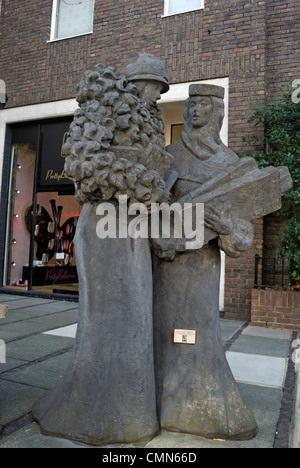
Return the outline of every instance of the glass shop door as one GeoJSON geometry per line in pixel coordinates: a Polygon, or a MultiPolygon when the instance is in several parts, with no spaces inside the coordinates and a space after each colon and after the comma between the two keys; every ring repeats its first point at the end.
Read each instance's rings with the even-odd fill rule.
{"type": "Polygon", "coordinates": [[[30,265],[31,235],[31,224],[30,224],[33,202],[35,173],[37,153],[37,146],[35,142],[27,141],[13,144],[12,148],[11,171],[8,205],[8,211],[6,233],[6,243],[4,269],[4,286],[16,290],[28,290],[28,273],[26,277],[26,271],[28,272],[30,265]]]}

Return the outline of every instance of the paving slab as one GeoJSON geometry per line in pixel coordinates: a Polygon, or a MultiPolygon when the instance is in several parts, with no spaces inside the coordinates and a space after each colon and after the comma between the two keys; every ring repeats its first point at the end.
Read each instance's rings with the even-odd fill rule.
{"type": "Polygon", "coordinates": [[[244,324],[246,322],[236,320],[220,319],[220,323],[221,327],[235,327],[237,329],[241,328],[244,324]]]}
{"type": "Polygon", "coordinates": [[[244,329],[242,333],[244,335],[254,336],[261,337],[279,339],[285,339],[290,340],[291,334],[291,332],[287,330],[283,330],[267,328],[263,327],[257,327],[249,325],[249,326],[244,329]]]}
{"type": "Polygon", "coordinates": [[[68,365],[71,360],[72,354],[71,352],[65,352],[65,353],[55,356],[44,361],[25,366],[21,368],[16,368],[7,372],[1,376],[1,379],[21,383],[27,385],[44,389],[51,389],[56,385],[63,375],[68,365]]]}
{"type": "Polygon", "coordinates": [[[281,387],[284,385],[287,363],[287,359],[277,357],[257,355],[228,351],[226,353],[226,357],[235,379],[240,382],[244,382],[275,387],[281,387]]]}
{"type": "Polygon", "coordinates": [[[0,303],[4,303],[16,300],[21,300],[25,297],[24,296],[18,295],[4,294],[0,294],[0,303]]]}
{"type": "Polygon", "coordinates": [[[45,394],[45,390],[39,388],[8,381],[0,379],[0,424],[4,425],[16,420],[30,412],[34,404],[45,394]]]}
{"type": "Polygon", "coordinates": [[[25,309],[9,310],[8,314],[5,318],[0,321],[0,327],[7,324],[21,321],[36,317],[37,316],[42,315],[35,310],[38,308],[33,308],[31,311],[29,307],[29,309],[25,309]]]}
{"type": "Polygon", "coordinates": [[[58,336],[67,337],[75,339],[77,330],[77,324],[73,324],[65,327],[62,327],[48,331],[44,332],[44,334],[50,334],[48,335],[58,336]]]}
{"type": "Polygon", "coordinates": [[[64,439],[61,439],[52,437],[48,437],[41,434],[38,425],[33,422],[25,427],[1,440],[0,441],[0,449],[11,448],[89,448],[89,446],[64,439]]]}
{"type": "Polygon", "coordinates": [[[73,347],[74,343],[73,339],[65,337],[59,337],[42,334],[37,335],[22,339],[14,342],[8,343],[6,348],[7,358],[11,357],[14,358],[21,358],[27,361],[33,361],[51,354],[64,349],[67,348],[73,347]]]}
{"type": "Polygon", "coordinates": [[[221,336],[223,343],[225,343],[243,326],[244,322],[240,321],[233,320],[228,321],[230,320],[221,319],[220,322],[221,336]]]}
{"type": "Polygon", "coordinates": [[[50,309],[45,306],[40,306],[16,309],[12,310],[9,309],[9,311],[6,317],[0,321],[0,327],[7,324],[26,320],[34,318],[44,317],[53,315],[57,315],[69,312],[71,314],[73,314],[77,321],[78,313],[78,308],[73,305],[69,308],[60,308],[56,309],[55,307],[50,309]]]}
{"type": "Polygon", "coordinates": [[[2,325],[0,328],[0,338],[7,342],[12,341],[23,338],[23,337],[28,336],[39,333],[47,329],[43,323],[37,322],[33,320],[29,320],[27,321],[23,321],[11,323],[6,325],[2,325]]]}
{"type": "MultiPolygon", "coordinates": [[[[254,354],[270,356],[279,357],[285,357],[288,355],[290,344],[290,340],[284,339],[280,339],[280,340],[273,338],[251,335],[244,335],[242,334],[233,344],[230,349],[230,351],[242,352],[250,354],[254,354]]],[[[1,335],[1,329],[0,332],[1,335]]]]}
{"type": "MultiPolygon", "coordinates": [[[[1,374],[15,368],[17,368],[29,362],[30,361],[26,361],[19,359],[17,359],[9,357],[6,356],[6,363],[0,363],[0,376],[1,378],[1,374]]],[[[0,387],[1,388],[1,384],[0,387]]]]}
{"type": "Polygon", "coordinates": [[[230,339],[237,331],[239,328],[240,327],[232,326],[221,326],[221,336],[223,343],[224,343],[230,339]]]}
{"type": "Polygon", "coordinates": [[[52,301],[42,304],[32,305],[27,307],[23,310],[29,309],[43,315],[46,315],[50,313],[68,310],[74,310],[72,309],[78,310],[78,303],[68,302],[69,301],[62,302],[56,301],[52,301]]]}
{"type": "Polygon", "coordinates": [[[69,325],[74,324],[78,322],[78,313],[77,309],[71,309],[73,310],[62,311],[39,317],[34,317],[34,323],[39,323],[44,326],[43,331],[44,331],[69,325]]]}
{"type": "Polygon", "coordinates": [[[26,297],[21,299],[11,301],[8,303],[9,307],[9,310],[15,310],[30,307],[30,306],[45,305],[52,302],[50,300],[26,297]]]}
{"type": "MultiPolygon", "coordinates": [[[[5,425],[4,431],[0,437],[0,448],[90,448],[90,446],[63,439],[43,436],[40,432],[39,427],[27,416],[36,402],[59,381],[70,361],[75,340],[78,314],[78,303],[12,295],[0,294],[0,303],[8,303],[9,307],[7,317],[0,320],[0,339],[6,339],[6,364],[0,364],[0,424],[5,425]]],[[[224,344],[240,329],[241,335],[235,335],[235,341],[226,344],[231,347],[226,353],[227,359],[247,404],[253,412],[259,427],[257,436],[250,441],[240,442],[213,441],[186,434],[163,433],[147,444],[145,448],[258,448],[273,448],[279,415],[282,413],[283,387],[285,380],[291,332],[252,326],[242,328],[245,323],[240,321],[221,319],[221,335],[224,344]]],[[[294,430],[293,439],[294,445],[300,443],[298,437],[299,431],[294,430]]],[[[295,415],[295,430],[300,423],[299,416],[295,415]]],[[[122,447],[130,448],[134,445],[122,444],[122,447]]],[[[121,447],[112,444],[111,448],[121,447]]]]}

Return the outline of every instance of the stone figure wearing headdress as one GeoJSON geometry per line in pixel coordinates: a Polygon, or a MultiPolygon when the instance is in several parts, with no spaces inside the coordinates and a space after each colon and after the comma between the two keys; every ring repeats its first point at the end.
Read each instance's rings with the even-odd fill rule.
{"type": "Polygon", "coordinates": [[[182,203],[205,203],[205,226],[204,247],[196,250],[186,250],[185,242],[180,239],[151,239],[152,247],[158,258],[154,264],[154,343],[158,407],[161,426],[164,430],[190,433],[212,438],[247,439],[256,434],[256,422],[243,400],[225,357],[220,331],[219,310],[220,267],[220,248],[228,255],[237,258],[250,248],[253,238],[252,221],[272,211],[279,209],[281,205],[281,192],[289,188],[290,178],[285,168],[270,168],[260,171],[252,158],[240,158],[221,142],[220,131],[224,116],[224,88],[206,84],[190,85],[184,113],[184,128],[179,141],[166,148],[174,159],[172,167],[177,171],[178,177],[172,191],[171,201],[182,203]],[[175,330],[194,334],[195,340],[192,344],[180,343],[173,340],[175,330]]]}

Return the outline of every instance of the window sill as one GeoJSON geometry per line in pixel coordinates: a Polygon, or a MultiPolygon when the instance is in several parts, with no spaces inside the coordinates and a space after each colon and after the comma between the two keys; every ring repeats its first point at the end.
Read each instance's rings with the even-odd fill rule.
{"type": "Polygon", "coordinates": [[[86,35],[94,34],[93,33],[93,31],[88,31],[90,32],[87,32],[70,36],[63,37],[59,38],[54,38],[47,41],[47,43],[57,42],[60,41],[74,38],[79,37],[86,35]]]}
{"type": "Polygon", "coordinates": [[[179,15],[192,12],[197,11],[204,10],[204,7],[200,7],[202,8],[195,8],[190,10],[186,10],[181,12],[166,14],[162,15],[162,18],[166,18],[167,17],[179,15]]]}

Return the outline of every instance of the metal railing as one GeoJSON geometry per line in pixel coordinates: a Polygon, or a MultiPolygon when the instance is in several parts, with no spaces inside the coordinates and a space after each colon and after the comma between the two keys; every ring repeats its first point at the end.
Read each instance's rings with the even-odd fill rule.
{"type": "Polygon", "coordinates": [[[266,287],[276,289],[280,288],[282,289],[287,288],[291,286],[290,278],[287,271],[288,263],[283,259],[279,259],[274,257],[255,255],[255,266],[254,287],[266,287]]]}

